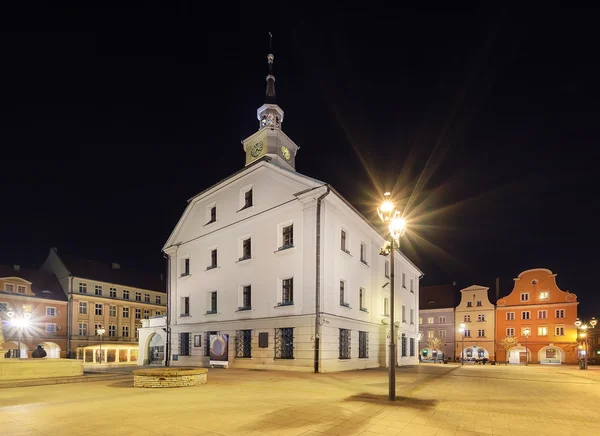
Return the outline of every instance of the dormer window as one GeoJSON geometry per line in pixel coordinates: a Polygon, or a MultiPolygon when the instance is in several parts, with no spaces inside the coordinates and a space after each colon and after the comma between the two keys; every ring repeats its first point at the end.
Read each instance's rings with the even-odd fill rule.
{"type": "Polygon", "coordinates": [[[540,300],[548,300],[549,298],[549,293],[548,291],[544,291],[540,293],[540,300]]]}
{"type": "Polygon", "coordinates": [[[521,293],[520,296],[520,301],[524,302],[529,301],[529,293],[521,293]]]}
{"type": "Polygon", "coordinates": [[[6,283],[4,289],[5,292],[14,292],[14,285],[12,284],[6,283]]]}
{"type": "Polygon", "coordinates": [[[26,286],[22,285],[17,285],[17,293],[21,294],[25,294],[26,292],[26,286]]]}

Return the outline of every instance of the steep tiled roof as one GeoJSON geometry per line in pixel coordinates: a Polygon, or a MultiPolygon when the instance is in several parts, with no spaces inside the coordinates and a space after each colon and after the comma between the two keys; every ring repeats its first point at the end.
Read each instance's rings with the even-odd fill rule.
{"type": "Polygon", "coordinates": [[[115,268],[110,264],[78,257],[70,254],[57,251],[58,256],[62,261],[64,265],[71,275],[82,278],[120,285],[161,292],[166,292],[166,281],[162,279],[160,274],[151,274],[127,268],[115,268]]]}
{"type": "Polygon", "coordinates": [[[458,300],[458,294],[456,285],[452,284],[448,284],[444,285],[419,287],[419,310],[450,308],[456,307],[458,300]]]}
{"type": "MultiPolygon", "coordinates": [[[[17,271],[13,266],[0,265],[0,278],[11,277],[18,277],[31,282],[31,289],[35,296],[41,298],[59,301],[67,301],[67,298],[60,284],[55,276],[51,274],[42,271],[19,268],[17,271]]],[[[0,294],[4,294],[3,289],[0,289],[0,294]]]]}

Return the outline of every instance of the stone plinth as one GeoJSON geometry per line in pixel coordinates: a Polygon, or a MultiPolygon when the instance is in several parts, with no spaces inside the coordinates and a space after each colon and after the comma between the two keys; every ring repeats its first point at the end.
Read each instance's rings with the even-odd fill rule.
{"type": "Polygon", "coordinates": [[[204,368],[176,368],[171,367],[167,368],[150,368],[133,370],[134,380],[134,387],[149,388],[160,388],[179,387],[198,386],[207,382],[207,374],[208,370],[204,368]]]}
{"type": "Polygon", "coordinates": [[[0,359],[0,380],[23,380],[79,376],[83,376],[83,363],[81,360],[48,358],[44,359],[29,359],[0,359]]]}

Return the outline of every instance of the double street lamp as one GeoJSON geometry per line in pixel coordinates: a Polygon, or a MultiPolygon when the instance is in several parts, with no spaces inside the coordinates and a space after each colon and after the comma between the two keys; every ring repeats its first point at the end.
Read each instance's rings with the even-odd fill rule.
{"type": "Polygon", "coordinates": [[[458,328],[459,334],[460,332],[462,336],[462,340],[461,359],[461,365],[464,365],[464,341],[466,330],[466,325],[463,323],[461,323],[459,329],[458,328]]]}
{"type": "Polygon", "coordinates": [[[585,343],[585,350],[583,351],[584,355],[584,363],[582,367],[580,366],[581,370],[582,369],[588,370],[588,352],[589,348],[588,335],[588,330],[591,326],[592,329],[596,327],[597,321],[593,316],[589,322],[582,322],[578,317],[574,324],[577,329],[578,337],[581,338],[582,342],[585,343]]]}
{"type": "Polygon", "coordinates": [[[525,336],[526,342],[526,366],[528,366],[528,356],[529,352],[528,347],[528,338],[530,334],[530,330],[529,328],[525,328],[523,331],[523,335],[525,336]]]}
{"type": "Polygon", "coordinates": [[[391,332],[389,346],[389,401],[395,401],[396,397],[395,374],[396,356],[394,308],[395,307],[394,296],[394,265],[395,243],[400,252],[400,239],[406,230],[406,220],[401,217],[390,197],[391,193],[387,192],[384,195],[384,201],[377,210],[378,215],[384,224],[388,225],[389,237],[389,241],[385,243],[381,250],[380,254],[385,255],[390,254],[390,330],[391,332]]]}
{"type": "Polygon", "coordinates": [[[29,326],[29,320],[32,313],[26,312],[21,316],[17,316],[14,311],[11,310],[6,313],[10,321],[11,326],[16,328],[18,333],[18,344],[17,357],[21,359],[21,338],[23,330],[29,326]]]}

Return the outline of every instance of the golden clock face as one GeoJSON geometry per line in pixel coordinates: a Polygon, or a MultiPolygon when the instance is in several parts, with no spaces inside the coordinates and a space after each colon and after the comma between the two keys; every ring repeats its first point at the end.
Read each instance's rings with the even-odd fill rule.
{"type": "Polygon", "coordinates": [[[261,141],[253,145],[251,149],[251,155],[252,157],[256,157],[260,155],[263,149],[263,142],[261,141]]]}
{"type": "Polygon", "coordinates": [[[281,146],[281,153],[284,158],[289,161],[291,157],[291,155],[289,149],[285,146],[281,146]]]}

